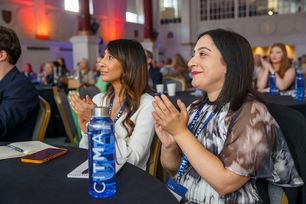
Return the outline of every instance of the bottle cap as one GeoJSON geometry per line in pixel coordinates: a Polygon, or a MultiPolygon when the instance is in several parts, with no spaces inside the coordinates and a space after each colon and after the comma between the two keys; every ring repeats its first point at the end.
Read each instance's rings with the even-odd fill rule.
{"type": "Polygon", "coordinates": [[[107,107],[95,107],[92,111],[92,115],[95,117],[102,117],[109,116],[109,108],[107,107]]]}

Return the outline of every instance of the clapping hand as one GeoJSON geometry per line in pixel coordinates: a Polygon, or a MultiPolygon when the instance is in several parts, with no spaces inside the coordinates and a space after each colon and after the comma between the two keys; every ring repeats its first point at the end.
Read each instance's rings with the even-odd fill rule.
{"type": "Polygon", "coordinates": [[[155,110],[153,113],[153,116],[157,127],[157,131],[159,129],[163,131],[165,131],[174,137],[179,134],[183,132],[187,129],[188,118],[189,118],[187,110],[185,105],[182,101],[178,100],[177,104],[179,105],[180,111],[176,109],[176,108],[164,94],[160,97],[156,96],[154,103],[153,101],[153,106],[155,110]]]}
{"type": "Polygon", "coordinates": [[[276,73],[275,72],[271,64],[262,58],[261,59],[261,63],[264,69],[270,70],[268,71],[272,74],[276,73]]]}
{"type": "Polygon", "coordinates": [[[76,92],[72,92],[70,96],[70,104],[75,113],[77,114],[79,123],[81,128],[83,132],[87,132],[86,129],[87,131],[86,123],[89,122],[92,116],[91,111],[96,105],[93,102],[89,96],[87,96],[83,99],[80,98],[78,93],[76,92]]]}
{"type": "Polygon", "coordinates": [[[163,148],[168,149],[172,149],[177,148],[177,144],[176,144],[175,140],[172,135],[165,131],[164,131],[160,125],[157,125],[155,122],[155,129],[156,133],[160,140],[163,145],[163,148]]]}

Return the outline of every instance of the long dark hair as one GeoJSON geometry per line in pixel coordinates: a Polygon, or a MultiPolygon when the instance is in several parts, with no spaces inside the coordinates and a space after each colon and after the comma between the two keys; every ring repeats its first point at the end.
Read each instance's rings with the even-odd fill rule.
{"type": "MultiPolygon", "coordinates": [[[[122,75],[120,80],[122,85],[122,89],[120,94],[123,94],[124,98],[125,106],[125,111],[127,114],[125,118],[122,122],[122,124],[128,133],[128,136],[132,136],[131,135],[135,126],[132,120],[130,120],[131,116],[136,112],[139,107],[140,103],[140,99],[142,94],[150,91],[148,84],[148,73],[146,57],[145,52],[143,48],[139,42],[132,40],[124,39],[120,39],[109,42],[107,49],[112,56],[118,60],[122,67],[123,71],[122,75]]],[[[115,91],[111,85],[108,90],[108,93],[112,95],[115,91]]]]}
{"type": "MultiPolygon", "coordinates": [[[[254,97],[260,100],[257,95],[256,91],[252,85],[252,78],[254,66],[254,61],[251,47],[248,41],[242,36],[234,32],[221,29],[217,29],[213,30],[207,31],[199,35],[198,40],[205,35],[209,35],[212,39],[217,48],[220,52],[222,56],[221,60],[225,63],[227,68],[225,80],[221,91],[216,101],[217,107],[221,108],[225,104],[229,102],[230,104],[230,110],[234,111],[240,108],[242,104],[248,95],[249,94],[254,97]]],[[[203,100],[207,100],[207,96],[205,93],[203,100]]]]}

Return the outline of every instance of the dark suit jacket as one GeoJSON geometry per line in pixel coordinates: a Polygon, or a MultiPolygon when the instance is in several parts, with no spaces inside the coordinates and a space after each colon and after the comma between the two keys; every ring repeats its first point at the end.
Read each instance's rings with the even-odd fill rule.
{"type": "Polygon", "coordinates": [[[151,79],[153,83],[153,87],[154,89],[156,88],[156,84],[161,84],[163,83],[162,79],[163,81],[163,77],[161,73],[160,74],[160,69],[152,67],[153,66],[150,66],[149,71],[149,76],[151,79]]]}
{"type": "Polygon", "coordinates": [[[30,80],[15,67],[10,71],[9,71],[5,77],[0,81],[0,141],[22,141],[31,140],[39,108],[39,103],[38,94],[35,88],[32,84],[30,80]]]}

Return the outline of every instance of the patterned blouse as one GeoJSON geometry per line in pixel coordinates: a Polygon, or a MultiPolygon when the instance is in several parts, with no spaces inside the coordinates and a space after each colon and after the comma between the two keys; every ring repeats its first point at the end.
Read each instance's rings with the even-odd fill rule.
{"type": "MultiPolygon", "coordinates": [[[[235,112],[229,111],[229,104],[224,105],[214,116],[200,133],[198,139],[201,144],[208,150],[219,158],[227,169],[239,175],[250,177],[249,181],[238,190],[224,196],[220,196],[196,171],[189,163],[189,165],[180,179],[176,174],[176,181],[184,186],[188,189],[185,198],[187,203],[214,203],[212,204],[221,203],[261,203],[262,201],[257,192],[255,182],[256,178],[265,178],[277,185],[284,186],[298,186],[303,184],[302,180],[299,176],[296,170],[290,153],[287,145],[278,125],[265,106],[260,102],[250,99],[244,103],[240,109],[235,112]]],[[[216,105],[207,102],[203,107],[199,118],[203,118],[199,122],[205,121],[209,117],[210,113],[216,109],[216,105]]],[[[190,116],[189,123],[191,122],[197,111],[197,107],[189,111],[190,116]]]]}

